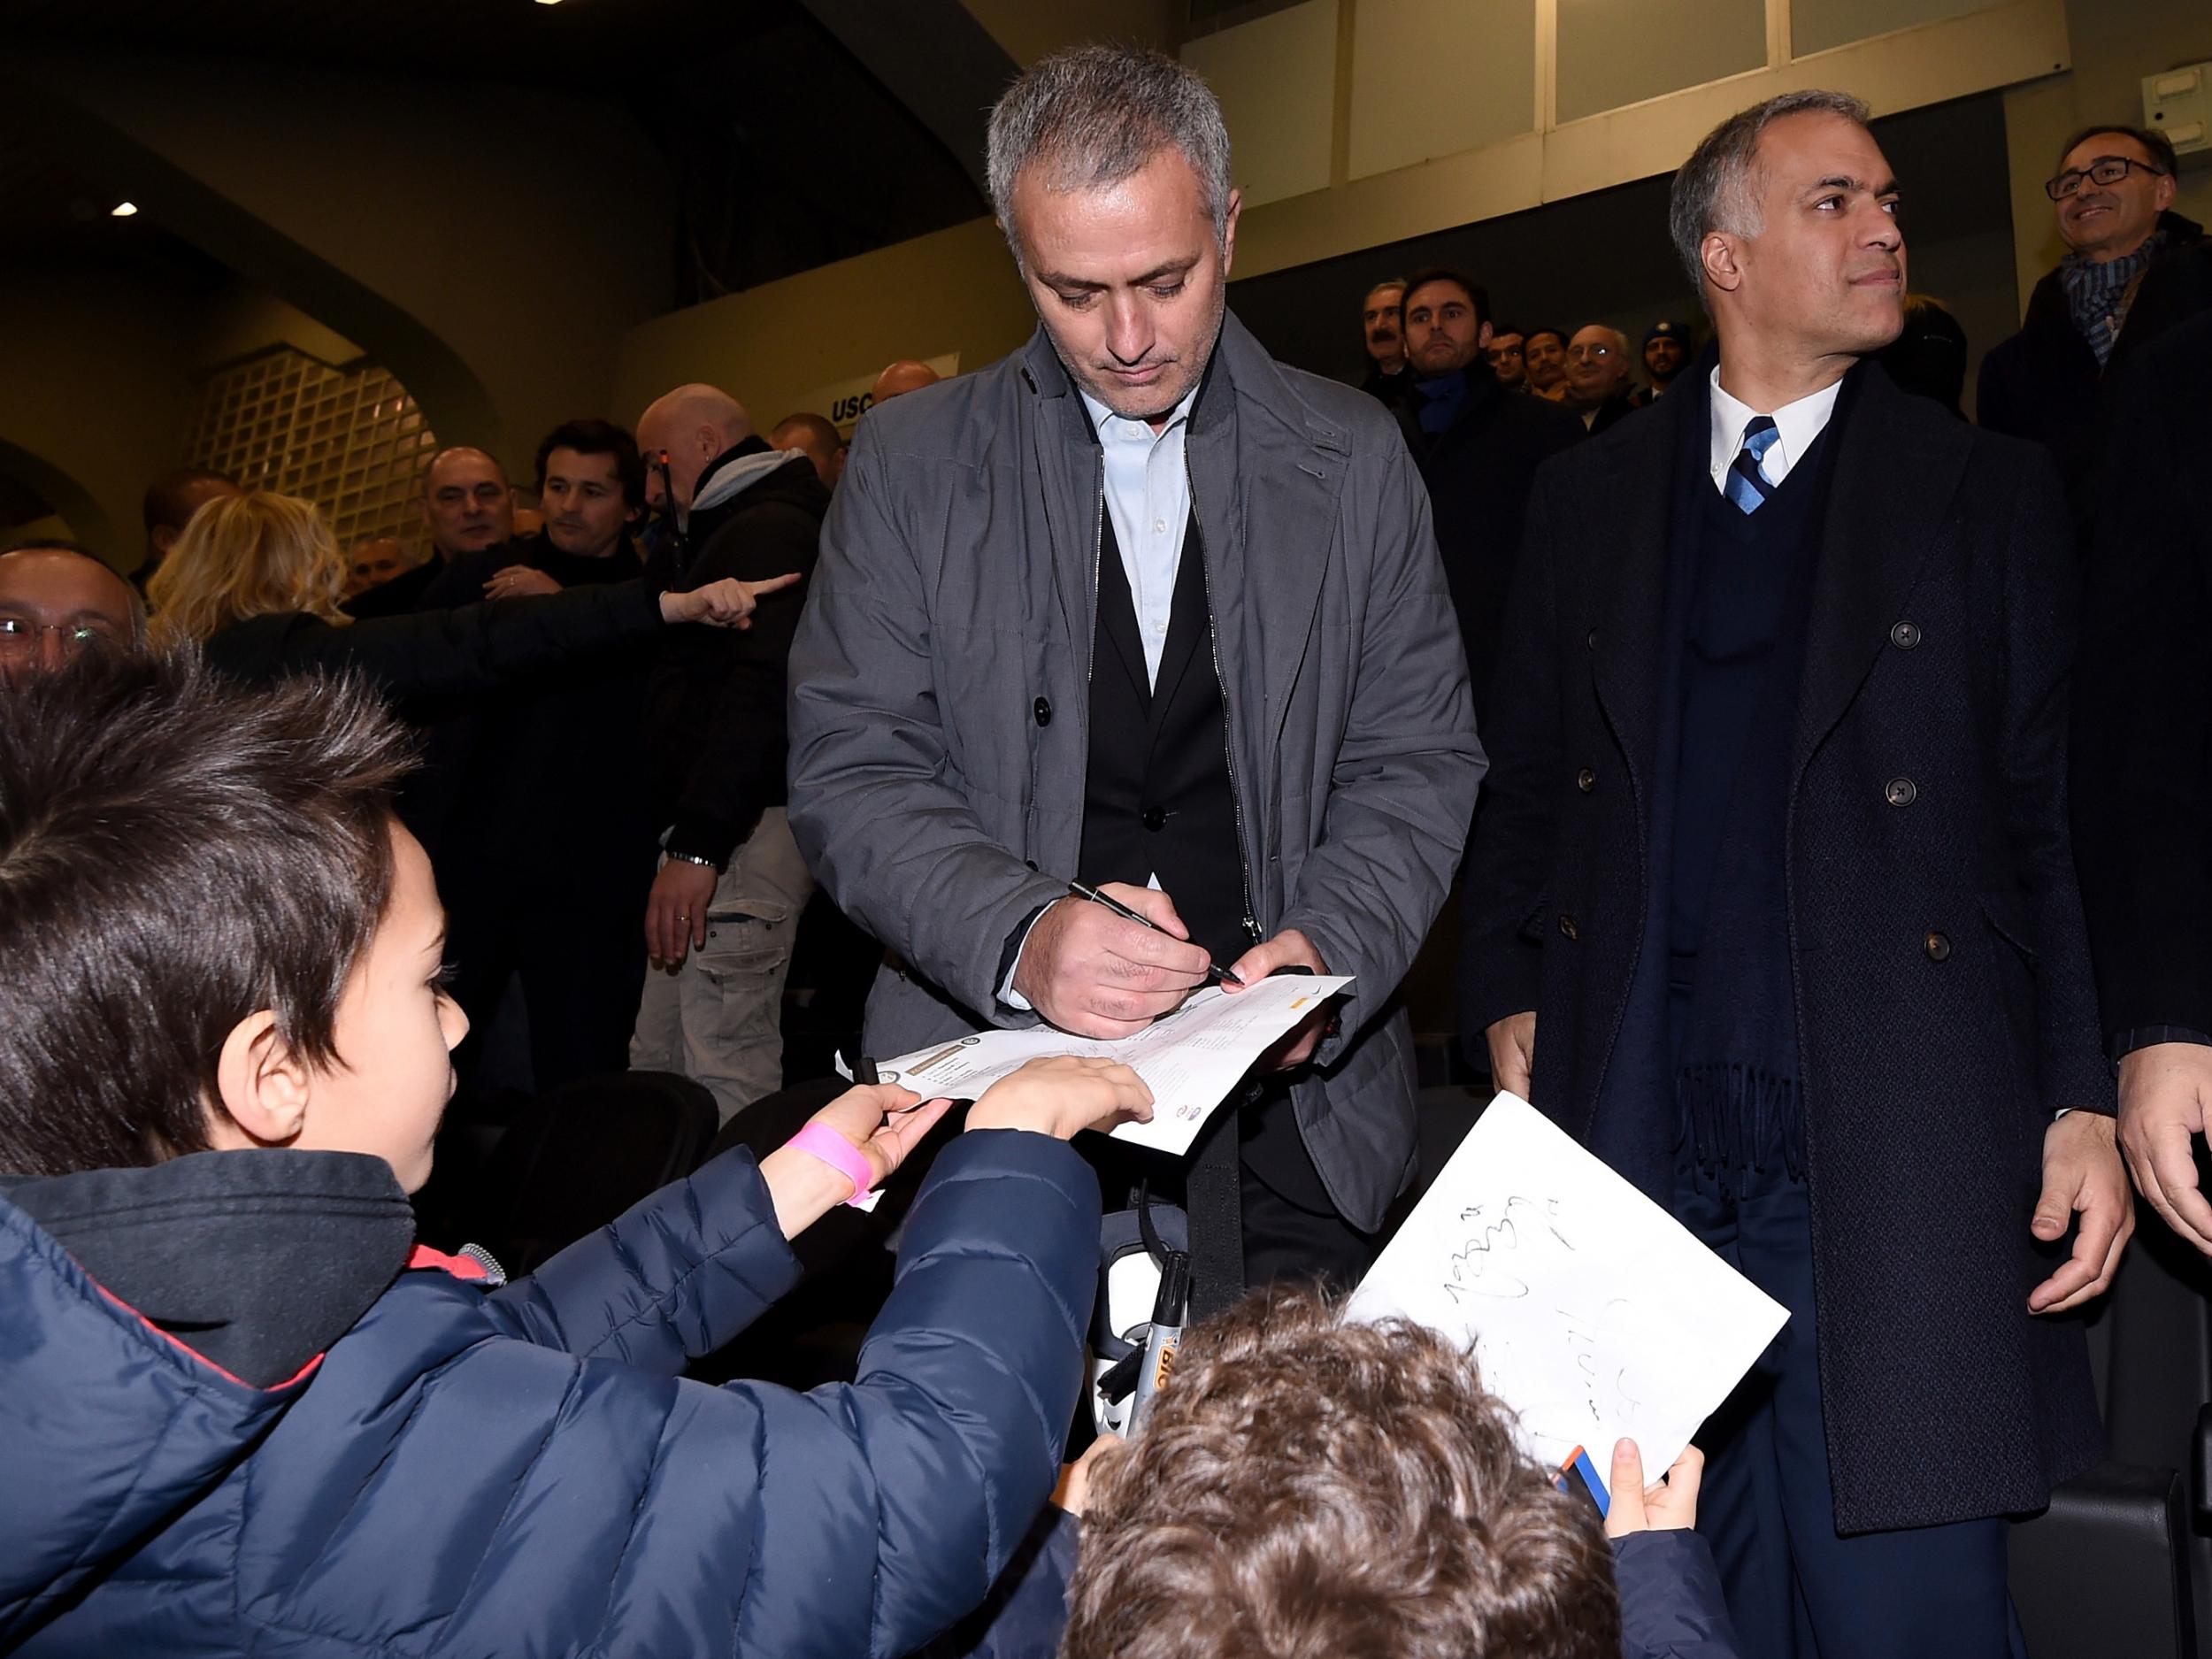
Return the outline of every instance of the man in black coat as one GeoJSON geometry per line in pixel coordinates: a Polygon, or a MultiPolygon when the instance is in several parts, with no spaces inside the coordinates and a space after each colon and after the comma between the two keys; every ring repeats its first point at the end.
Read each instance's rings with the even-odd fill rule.
{"type": "Polygon", "coordinates": [[[1393,409],[1403,404],[1416,379],[1409,359],[1402,316],[1406,281],[1394,278],[1375,284],[1363,299],[1362,322],[1363,347],[1369,360],[1369,369],[1359,388],[1393,409]]]}
{"type": "Polygon", "coordinates": [[[2070,661],[2070,554],[2062,495],[2046,458],[1898,392],[1866,357],[1898,333],[1906,265],[1892,179],[1855,97],[1791,93],[1724,122],[1674,180],[1674,238],[1717,322],[1717,347],[1653,410],[1547,465],[1536,482],[1493,700],[1491,786],[1470,861],[1469,1029],[1486,1029],[1499,1082],[1524,1092],[1789,1309],[1784,1333],[1699,1438],[1710,1459],[1703,1512],[1747,1651],[1783,1659],[1809,1631],[1823,1659],[1994,1659],[2007,1652],[2005,1515],[2036,1509],[2102,1449],[2080,1329],[2051,1316],[2102,1291],[2130,1221],[2065,815],[2063,681],[2070,661]]]}
{"type": "Polygon", "coordinates": [[[472,447],[458,446],[440,451],[426,467],[419,504],[430,547],[422,563],[346,601],[342,609],[357,619],[403,614],[423,608],[426,596],[453,560],[480,561],[512,539],[512,495],[504,470],[493,456],[472,447]]]}
{"type": "Polygon", "coordinates": [[[2176,155],[2163,133],[2124,127],[2096,127],[2070,140],[2046,190],[2055,204],[2058,228],[2071,251],[2032,292],[2022,328],[1985,355],[1978,380],[1978,418],[1984,427],[2042,442],[2059,460],[2085,549],[2097,505],[2093,474],[2109,419],[2109,375],[2128,357],[2180,320],[2212,306],[2212,245],[2199,225],[2170,211],[2176,190],[2176,155]]]}
{"type": "MultiPolygon", "coordinates": [[[[643,737],[649,800],[664,855],[644,909],[644,932],[651,964],[630,1048],[634,1068],[681,1071],[710,1087],[724,1119],[782,1085],[781,998],[800,917],[815,888],[785,813],[787,659],[805,592],[803,583],[765,601],[746,631],[673,642],[658,655],[648,687],[643,737]]],[[[657,462],[648,481],[649,504],[682,520],[684,551],[672,584],[680,590],[730,575],[758,579],[812,572],[829,494],[805,451],[777,451],[756,434],[744,407],[716,387],[688,384],[656,401],[639,420],[641,444],[657,462]]]]}
{"type": "Polygon", "coordinates": [[[1415,388],[1398,407],[1398,418],[1429,495],[1436,535],[1464,643],[1479,727],[1483,724],[1513,562],[1520,542],[1530,485],[1537,465],[1584,437],[1580,423],[1567,408],[1509,391],[1483,359],[1494,335],[1487,294],[1463,273],[1439,269],[1417,273],[1405,290],[1405,342],[1415,388]]]}
{"type": "Polygon", "coordinates": [[[2105,493],[2099,513],[2076,689],[2071,801],[2081,879],[2093,945],[2107,1042],[2119,1067],[2120,1138],[2139,1188],[2173,1229],[2200,1250],[2212,1255],[2212,1206],[2200,1190],[2191,1141],[2205,1132],[2212,1092],[2212,660],[2204,645],[2212,614],[2212,482],[2202,462],[2212,451],[2212,311],[2177,326],[2137,353],[2119,373],[2107,468],[2130,483],[2105,493]]]}
{"type": "Polygon", "coordinates": [[[1632,370],[1626,335],[1609,326],[1593,323],[1578,329],[1568,345],[1569,372],[1564,405],[1578,414],[1586,430],[1594,435],[1606,432],[1638,408],[1632,397],[1632,370]]]}
{"type": "MultiPolygon", "coordinates": [[[[637,920],[654,868],[654,845],[637,738],[657,636],[493,694],[433,735],[432,755],[456,780],[434,858],[449,911],[449,955],[456,968],[455,994],[480,1034],[489,1032],[509,979],[518,978],[528,1018],[532,1078],[539,1093],[595,1073],[624,1070],[646,961],[637,920]]],[[[541,443],[535,473],[547,522],[542,533],[516,543],[499,541],[450,559],[422,599],[425,611],[638,580],[645,567],[628,532],[643,508],[643,472],[632,435],[611,422],[589,419],[564,422],[541,443]]],[[[460,1051],[465,1071],[480,1054],[475,1037],[460,1051]]]]}

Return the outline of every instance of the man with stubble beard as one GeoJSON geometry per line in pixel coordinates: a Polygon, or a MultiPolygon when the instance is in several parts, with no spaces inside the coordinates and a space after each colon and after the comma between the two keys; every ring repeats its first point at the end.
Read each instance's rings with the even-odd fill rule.
{"type": "Polygon", "coordinates": [[[1279,365],[1225,308],[1239,209],[1220,106],[1194,73],[1155,51],[1087,45],[1033,65],[993,111],[988,173],[995,205],[1041,322],[1031,344],[1008,360],[872,410],[859,426],[790,660],[791,819],[803,853],[837,903],[893,952],[868,1006],[869,1051],[889,1056],[995,1025],[1120,1038],[1176,1010],[1218,964],[1246,985],[1283,969],[1357,976],[1348,995],[1295,1029],[1201,1137],[1187,1164],[1147,1157],[1139,1171],[1189,1202],[1198,1305],[1225,1306],[1250,1283],[1294,1277],[1356,1284],[1415,1164],[1410,1028],[1393,995],[1446,895],[1482,772],[1458,636],[1417,472],[1389,412],[1356,389],[1279,365]],[[1070,892],[1071,879],[1104,889],[1156,924],[1156,932],[1070,892]]]}
{"type": "MultiPolygon", "coordinates": [[[[489,1030],[509,979],[518,978],[527,1011],[533,1079],[540,1093],[586,1076],[626,1069],[647,962],[640,919],[657,862],[657,826],[647,802],[641,732],[654,649],[639,646],[576,662],[480,699],[468,721],[433,742],[457,781],[434,857],[449,910],[449,954],[457,971],[453,992],[480,1033],[489,1030]]],[[[630,433],[603,419],[574,419],[555,428],[538,448],[535,477],[546,520],[541,533],[454,558],[424,598],[426,608],[515,597],[640,577],[645,566],[629,533],[644,509],[645,469],[630,433]]],[[[457,1053],[465,1073],[479,1057],[473,1040],[457,1053]]]]}

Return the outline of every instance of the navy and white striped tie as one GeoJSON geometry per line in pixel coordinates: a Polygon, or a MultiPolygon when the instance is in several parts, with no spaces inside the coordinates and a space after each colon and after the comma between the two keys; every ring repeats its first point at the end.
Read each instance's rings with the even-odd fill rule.
{"type": "Polygon", "coordinates": [[[1746,426],[1740,449],[1730,467],[1724,484],[1726,498],[1747,516],[1755,512],[1770,496],[1777,484],[1764,474],[1762,465],[1768,451],[1778,439],[1778,429],[1771,417],[1757,415],[1746,426]]]}

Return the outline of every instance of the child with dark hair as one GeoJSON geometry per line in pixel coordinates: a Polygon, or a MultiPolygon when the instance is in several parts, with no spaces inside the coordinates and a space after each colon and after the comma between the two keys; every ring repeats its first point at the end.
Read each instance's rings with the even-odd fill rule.
{"type": "Polygon", "coordinates": [[[1337,1303],[1310,1289],[1263,1290],[1187,1333],[1141,1433],[1131,1441],[1102,1440],[1078,1467],[1062,1502],[1083,1517],[1057,1516],[998,1592],[981,1644],[949,1648],[979,1659],[1302,1659],[1348,1655],[1436,1659],[1732,1659],[1737,1652],[1709,1549],[1692,1528],[1702,1460],[1694,1448],[1648,1489],[1633,1442],[1614,1448],[1610,1515],[1563,1491],[1516,1447],[1509,1409],[1482,1388],[1473,1361],[1432,1332],[1404,1323],[1348,1323],[1337,1303]]]}
{"type": "Polygon", "coordinates": [[[727,1153],[513,1285],[480,1262],[415,1249],[406,1194],[425,1179],[464,1021],[441,986],[442,918],[424,853],[388,814],[407,749],[402,729],[360,683],[297,678],[261,692],[227,687],[189,656],[91,653],[12,692],[0,717],[0,1645],[33,1655],[156,1652],[903,1655],[979,1601],[1047,1493],[1077,1390],[1096,1266],[1097,1185],[1067,1137],[1149,1110],[1134,1073],[1098,1060],[1044,1061],[987,1092],[934,1165],[906,1219],[896,1286],[870,1333],[856,1384],[811,1393],[683,1381],[685,1360],[726,1342],[797,1279],[788,1238],[894,1171],[945,1107],[891,1087],[852,1089],[767,1157],[727,1153]]]}

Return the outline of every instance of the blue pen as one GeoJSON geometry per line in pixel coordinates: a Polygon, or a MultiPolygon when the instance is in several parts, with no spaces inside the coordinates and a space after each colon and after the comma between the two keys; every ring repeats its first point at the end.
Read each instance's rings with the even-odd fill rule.
{"type": "Polygon", "coordinates": [[[1601,1518],[1609,1515],[1610,1499],[1606,1485],[1601,1479],[1586,1450],[1578,1447],[1571,1468],[1580,1477],[1596,1504],[1601,1518]]]}

